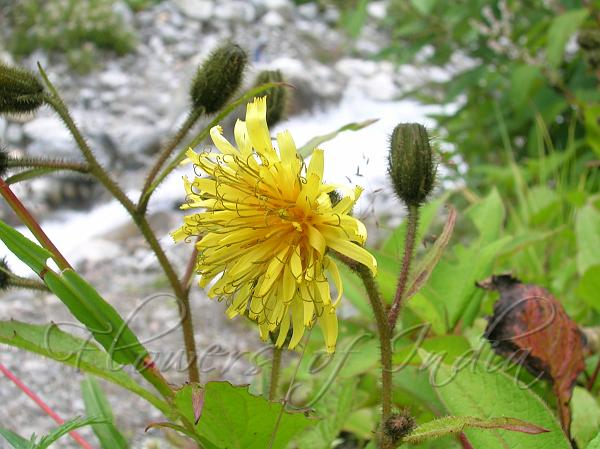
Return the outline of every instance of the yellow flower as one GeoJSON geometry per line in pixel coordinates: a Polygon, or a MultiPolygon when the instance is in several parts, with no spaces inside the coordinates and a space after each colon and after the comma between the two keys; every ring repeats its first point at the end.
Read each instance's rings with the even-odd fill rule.
{"type": "Polygon", "coordinates": [[[261,336],[265,340],[269,333],[279,329],[276,345],[281,348],[291,327],[292,331],[289,347],[294,348],[300,341],[305,330],[317,320],[323,332],[328,352],[334,352],[338,331],[336,307],[342,295],[342,282],[336,263],[327,253],[328,247],[376,271],[376,262],[373,256],[361,247],[367,238],[364,224],[348,214],[361,193],[360,187],[350,190],[334,206],[328,194],[341,187],[322,183],[324,160],[323,150],[315,149],[307,169],[299,156],[291,135],[287,131],[277,134],[278,152],[273,146],[266,121],[266,98],[262,97],[247,105],[246,122],[238,120],[234,132],[237,149],[222,136],[222,127],[211,128],[211,137],[219,152],[196,153],[189,149],[187,156],[206,177],[196,177],[193,182],[183,178],[188,198],[182,209],[205,209],[201,212],[185,217],[184,225],[172,234],[176,241],[199,235],[196,271],[201,275],[199,286],[204,287],[217,278],[208,293],[209,297],[228,300],[230,304],[227,313],[230,318],[242,313],[258,323],[261,336]],[[335,298],[331,296],[332,284],[336,292],[335,298]]]}

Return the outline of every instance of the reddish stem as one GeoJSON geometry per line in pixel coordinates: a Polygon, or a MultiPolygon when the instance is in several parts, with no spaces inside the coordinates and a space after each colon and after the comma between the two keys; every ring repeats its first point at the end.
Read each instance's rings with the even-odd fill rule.
{"type": "MultiPolygon", "coordinates": [[[[55,412],[38,396],[25,385],[20,379],[1,363],[0,364],[0,371],[28,396],[48,415],[58,424],[62,425],[65,421],[55,412]]],[[[69,433],[72,439],[85,449],[93,449],[91,445],[75,430],[69,433]]]]}
{"type": "Polygon", "coordinates": [[[600,373],[600,359],[599,359],[594,371],[592,375],[589,379],[587,384],[587,388],[590,392],[593,388],[597,378],[600,373]]]}
{"type": "Polygon", "coordinates": [[[18,198],[14,195],[9,186],[1,177],[0,180],[0,193],[20,219],[29,229],[42,246],[51,252],[61,270],[72,268],[68,262],[44,232],[37,221],[18,198]]]}
{"type": "Polygon", "coordinates": [[[469,441],[466,436],[462,431],[459,435],[459,440],[463,449],[474,449],[473,447],[469,441]]]}

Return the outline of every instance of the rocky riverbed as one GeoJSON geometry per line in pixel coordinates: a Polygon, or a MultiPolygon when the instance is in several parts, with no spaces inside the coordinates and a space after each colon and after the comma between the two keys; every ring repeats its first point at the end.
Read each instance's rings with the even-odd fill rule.
{"type": "MultiPolygon", "coordinates": [[[[424,74],[413,67],[395,68],[390,62],[372,60],[372,56],[387,43],[387,36],[379,24],[386,14],[386,1],[369,1],[367,24],[355,43],[335,27],[340,13],[334,8],[318,9],[313,2],[299,6],[287,0],[219,1],[197,0],[169,0],[135,14],[123,3],[116,3],[116,10],[139,35],[136,52],[120,58],[108,57],[95,72],[84,76],[74,75],[62,58],[38,52],[20,62],[32,68],[40,61],[63,95],[79,125],[102,161],[135,200],[145,171],[160,147],[188,113],[188,86],[199,62],[223,40],[230,39],[244,45],[252,58],[246,84],[251,85],[258,70],[279,68],[294,87],[288,120],[277,128],[289,128],[300,143],[354,121],[379,118],[379,122],[362,131],[342,134],[335,141],[322,145],[327,151],[327,178],[334,182],[360,184],[367,188],[358,213],[369,220],[375,238],[387,216],[393,220],[400,215],[399,205],[391,207],[385,187],[385,150],[389,133],[396,123],[404,121],[427,121],[425,114],[433,110],[397,98],[402,91],[420,81],[424,74]]],[[[169,293],[168,284],[148,246],[120,208],[97,184],[79,176],[63,175],[24,183],[16,189],[69,260],[124,316],[132,316],[131,326],[148,341],[150,350],[181,357],[183,345],[179,334],[177,305],[169,293]]],[[[250,364],[240,353],[258,351],[263,347],[255,332],[240,321],[228,321],[223,314],[225,305],[207,299],[201,290],[193,289],[192,306],[199,352],[205,355],[204,380],[223,378],[239,384],[251,381],[250,364]],[[220,344],[221,355],[215,353],[214,343],[220,344]]],[[[74,370],[13,348],[1,346],[0,360],[64,418],[84,414],[79,384],[84,376],[74,370]]],[[[79,157],[70,135],[50,110],[44,109],[31,117],[0,118],[0,139],[12,153],[73,158],[79,157]]],[[[103,382],[119,426],[131,440],[131,448],[168,447],[157,431],[143,432],[148,422],[161,418],[147,403],[103,382]]],[[[183,271],[191,245],[173,245],[168,235],[182,219],[177,207],[184,198],[179,175],[173,175],[160,189],[150,206],[150,222],[179,271],[183,271]]],[[[73,323],[62,304],[51,295],[12,289],[0,296],[0,318],[40,323],[58,322],[70,331],[73,323]]],[[[54,426],[51,420],[6,379],[0,379],[1,424],[24,435],[42,434],[54,426]]],[[[174,365],[166,371],[171,382],[183,382],[184,373],[174,365]]],[[[0,210],[3,220],[18,224],[3,203],[0,210]]],[[[8,258],[15,271],[27,273],[15,260],[8,258]]],[[[77,447],[67,437],[59,447],[77,447]]],[[[2,60],[10,60],[10,54],[1,53],[2,60]]],[[[444,75],[430,72],[428,77],[444,75]]],[[[81,433],[90,436],[89,428],[81,433]]]]}

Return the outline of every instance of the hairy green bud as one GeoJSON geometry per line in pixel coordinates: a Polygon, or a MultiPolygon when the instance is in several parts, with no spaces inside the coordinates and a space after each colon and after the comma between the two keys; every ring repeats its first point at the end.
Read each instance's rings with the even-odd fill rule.
{"type": "Polygon", "coordinates": [[[33,112],[43,104],[44,100],[44,87],[34,74],[24,69],[8,66],[0,61],[0,113],[26,113],[33,112]]]}
{"type": "Polygon", "coordinates": [[[228,43],[213,51],[205,61],[200,66],[192,82],[190,93],[193,107],[197,109],[202,107],[207,114],[215,113],[222,108],[241,85],[245,68],[248,60],[246,52],[238,44],[228,43]]]}
{"type": "Polygon", "coordinates": [[[408,206],[419,206],[425,201],[433,189],[437,167],[435,163],[428,135],[424,126],[416,123],[407,123],[397,125],[392,134],[388,168],[395,191],[401,200],[408,206]]]}
{"type": "Polygon", "coordinates": [[[0,259],[0,291],[5,290],[10,286],[9,283],[10,276],[8,274],[10,271],[7,264],[5,259],[3,258],[4,259],[0,259]]]}
{"type": "MultiPolygon", "coordinates": [[[[286,111],[288,98],[286,88],[282,86],[268,88],[264,93],[267,99],[267,113],[266,118],[268,126],[272,126],[279,122],[284,118],[286,111]]],[[[284,81],[282,73],[278,70],[271,71],[267,70],[259,73],[256,80],[255,85],[257,86],[268,83],[275,82],[282,82],[284,81]]]]}
{"type": "Polygon", "coordinates": [[[414,430],[415,426],[415,419],[405,410],[399,413],[391,415],[385,422],[383,429],[385,434],[389,437],[392,442],[397,444],[414,430]]]}

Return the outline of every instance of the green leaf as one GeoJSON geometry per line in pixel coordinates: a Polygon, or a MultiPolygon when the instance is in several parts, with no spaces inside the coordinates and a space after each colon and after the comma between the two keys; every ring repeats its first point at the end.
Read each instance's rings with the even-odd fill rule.
{"type": "Polygon", "coordinates": [[[597,400],[592,394],[582,387],[575,387],[571,401],[572,418],[571,431],[573,438],[576,442],[579,448],[584,448],[595,436],[600,426],[600,407],[597,400]]]}
{"type": "Polygon", "coordinates": [[[30,441],[13,432],[9,430],[4,428],[0,428],[0,435],[5,438],[8,443],[15,449],[31,449],[30,441]]]}
{"type": "Polygon", "coordinates": [[[600,292],[600,264],[589,267],[580,280],[576,292],[578,297],[590,306],[600,312],[600,301],[598,301],[598,292],[600,292]]]}
{"type": "MultiPolygon", "coordinates": [[[[250,395],[247,386],[234,386],[227,382],[208,382],[204,388],[204,403],[199,421],[195,428],[198,436],[202,441],[205,449],[265,449],[270,447],[274,449],[284,449],[293,437],[310,425],[312,421],[301,413],[290,413],[283,410],[283,404],[270,402],[261,397],[250,395]],[[271,439],[275,432],[275,436],[271,445],[271,439]]],[[[194,423],[194,414],[192,400],[192,385],[186,385],[176,393],[175,405],[179,411],[190,423],[194,423]]]]}
{"type": "Polygon", "coordinates": [[[584,111],[586,140],[595,153],[597,157],[600,157],[600,104],[593,105],[586,105],[584,111]]]}
{"type": "Polygon", "coordinates": [[[48,175],[55,172],[59,170],[54,168],[34,168],[32,169],[24,170],[9,177],[4,181],[9,185],[39,177],[48,175]]]}
{"type": "Polygon", "coordinates": [[[348,416],[344,425],[343,430],[354,434],[360,438],[365,440],[369,440],[373,438],[373,432],[376,428],[379,417],[378,411],[376,407],[371,407],[367,408],[362,408],[354,411],[348,416]]]}
{"type": "Polygon", "coordinates": [[[85,426],[104,422],[103,419],[96,417],[89,417],[85,418],[79,417],[65,422],[57,428],[52,431],[47,435],[41,438],[36,447],[36,449],[45,449],[47,448],[59,439],[72,431],[85,426]]]}
{"type": "Polygon", "coordinates": [[[509,97],[516,110],[523,108],[530,97],[535,81],[543,79],[539,68],[531,65],[521,64],[512,70],[511,81],[511,88],[509,97]]]}
{"type": "Polygon", "coordinates": [[[100,296],[96,290],[72,269],[67,269],[58,275],[46,265],[46,261],[52,257],[51,253],[25,237],[19,232],[0,221],[0,238],[12,252],[38,274],[51,291],[65,304],[74,317],[84,324],[117,363],[137,365],[147,356],[147,352],[135,335],[113,307],[100,296]]]}
{"type": "Polygon", "coordinates": [[[92,428],[100,443],[102,449],[127,449],[129,446],[126,439],[118,430],[115,425],[112,410],[108,401],[103,392],[99,383],[92,376],[86,376],[85,380],[81,382],[81,388],[87,416],[96,416],[106,421],[102,424],[98,423],[92,425],[92,428]]]}
{"type": "Polygon", "coordinates": [[[475,224],[480,236],[480,242],[485,243],[489,243],[495,241],[499,236],[505,216],[505,209],[501,198],[497,189],[493,188],[492,190],[485,198],[469,207],[465,214],[475,224]]]}
{"type": "Polygon", "coordinates": [[[566,44],[573,34],[577,31],[588,15],[588,10],[584,8],[569,11],[553,19],[548,31],[546,52],[547,50],[547,60],[550,65],[557,68],[562,62],[566,44]]]}
{"type": "Polygon", "coordinates": [[[110,359],[108,355],[93,343],[62,331],[55,324],[37,325],[10,320],[8,321],[0,321],[0,343],[23,349],[49,358],[64,364],[105,379],[130,391],[145,399],[166,415],[171,413],[168,405],[149,391],[142,387],[110,359]]]}
{"type": "Polygon", "coordinates": [[[463,362],[452,366],[442,364],[428,366],[434,388],[450,414],[458,416],[497,417],[510,417],[526,421],[550,432],[537,435],[529,435],[501,430],[495,430],[488,432],[469,430],[465,432],[473,446],[489,449],[501,449],[523,447],[530,449],[570,449],[571,445],[562,430],[554,414],[536,394],[519,384],[517,380],[510,377],[496,367],[486,366],[474,359],[468,363],[463,362]]]}
{"type": "Polygon", "coordinates": [[[412,5],[417,11],[423,15],[429,15],[437,3],[437,0],[410,0],[410,1],[412,5]]]}
{"type": "Polygon", "coordinates": [[[347,124],[338,129],[337,130],[327,134],[315,137],[311,139],[301,147],[298,149],[298,153],[301,157],[305,158],[311,155],[313,150],[323,143],[331,140],[335,137],[342,132],[347,131],[357,131],[362,129],[378,121],[378,119],[371,119],[361,122],[355,122],[347,124]]]}
{"type": "Polygon", "coordinates": [[[299,449],[327,448],[334,446],[334,442],[343,428],[345,423],[353,409],[358,378],[356,377],[335,384],[314,406],[318,418],[320,419],[316,426],[307,431],[305,431],[297,441],[299,449]]]}
{"type": "Polygon", "coordinates": [[[432,247],[418,262],[416,266],[413,270],[408,282],[408,286],[406,295],[403,301],[407,301],[423,287],[429,278],[433,270],[440,260],[446,247],[449,242],[453,232],[456,219],[456,210],[450,207],[449,215],[441,234],[436,240],[432,247]]]}
{"type": "Polygon", "coordinates": [[[468,428],[489,429],[501,429],[532,434],[537,434],[545,432],[547,430],[518,419],[504,417],[490,418],[485,419],[466,416],[446,416],[420,425],[403,440],[411,444],[418,444],[425,441],[440,438],[452,434],[457,434],[462,432],[468,428]]]}
{"type": "Polygon", "coordinates": [[[586,447],[585,449],[600,449],[600,431],[594,438],[586,447]]]}
{"type": "Polygon", "coordinates": [[[577,256],[577,266],[579,274],[583,276],[589,268],[600,263],[600,232],[597,231],[600,229],[600,212],[590,204],[588,204],[577,212],[576,217],[575,230],[576,234],[578,251],[577,256]]]}

